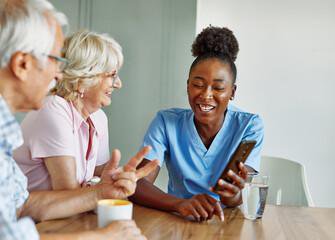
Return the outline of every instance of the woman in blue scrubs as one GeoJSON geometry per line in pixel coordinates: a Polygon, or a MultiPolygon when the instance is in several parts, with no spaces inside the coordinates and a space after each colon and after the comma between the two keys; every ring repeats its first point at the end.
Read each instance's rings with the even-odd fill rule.
{"type": "Polygon", "coordinates": [[[143,145],[152,145],[152,150],[147,156],[143,164],[155,159],[159,159],[161,167],[165,161],[169,173],[168,194],[153,185],[154,181],[159,173],[160,167],[154,172],[145,179],[139,181],[136,192],[132,199],[137,203],[150,207],[170,212],[175,212],[185,217],[192,216],[195,220],[202,221],[210,219],[215,214],[223,220],[222,206],[233,207],[241,205],[241,190],[247,177],[248,172],[258,172],[260,163],[260,152],[263,141],[263,124],[259,116],[239,109],[228,103],[235,98],[236,84],[236,69],[235,62],[239,48],[236,38],[229,29],[210,26],[202,31],[197,37],[192,46],[192,52],[195,59],[190,68],[187,84],[188,99],[191,109],[185,109],[175,108],[159,111],[151,123],[144,138],[143,145]],[[229,171],[229,176],[234,180],[232,184],[219,179],[222,172],[239,144],[244,140],[256,140],[256,144],[245,164],[240,163],[238,172],[229,171]],[[214,192],[212,188],[218,182],[219,190],[214,192]]]}

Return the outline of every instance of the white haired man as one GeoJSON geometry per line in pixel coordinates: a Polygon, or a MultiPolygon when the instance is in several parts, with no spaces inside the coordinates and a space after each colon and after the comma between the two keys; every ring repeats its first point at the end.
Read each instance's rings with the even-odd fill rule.
{"type": "Polygon", "coordinates": [[[133,221],[119,221],[101,229],[73,234],[60,234],[38,235],[33,220],[38,221],[66,217],[94,209],[98,200],[104,198],[124,198],[134,193],[137,180],[149,174],[156,167],[157,162],[148,167],[135,170],[145,154],[149,151],[149,147],[143,149],[122,168],[118,168],[121,153],[117,150],[113,151],[111,159],[103,171],[101,183],[95,186],[65,191],[46,191],[27,193],[27,180],[12,158],[13,149],[22,144],[22,135],[18,124],[12,114],[16,112],[40,108],[44,97],[47,92],[49,83],[54,79],[62,77],[59,73],[60,63],[66,62],[66,59],[60,58],[60,53],[63,42],[63,37],[61,26],[67,22],[64,15],[54,10],[53,6],[47,0],[0,0],[0,173],[0,239],[80,239],[136,239],[144,239],[133,221]]]}

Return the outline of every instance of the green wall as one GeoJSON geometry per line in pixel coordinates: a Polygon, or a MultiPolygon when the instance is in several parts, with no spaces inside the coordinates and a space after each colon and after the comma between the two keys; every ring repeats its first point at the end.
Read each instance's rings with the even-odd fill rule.
{"type": "MultiPolygon", "coordinates": [[[[137,151],[148,125],[159,109],[171,107],[187,107],[186,81],[188,74],[188,69],[192,61],[190,49],[195,35],[196,21],[196,0],[94,0],[50,0],[54,5],[68,16],[70,24],[70,32],[82,28],[87,28],[99,32],[105,32],[116,39],[122,45],[125,58],[124,65],[120,72],[120,76],[123,83],[123,89],[113,92],[112,105],[105,109],[109,120],[110,148],[118,148],[122,151],[123,163],[137,151]]],[[[159,181],[165,182],[166,178],[165,168],[160,175],[159,181]]]]}

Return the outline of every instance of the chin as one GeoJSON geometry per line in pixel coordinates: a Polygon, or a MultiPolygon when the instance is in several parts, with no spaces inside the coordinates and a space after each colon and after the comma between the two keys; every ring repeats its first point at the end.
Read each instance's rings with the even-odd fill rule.
{"type": "Polygon", "coordinates": [[[102,107],[106,107],[110,105],[111,105],[111,101],[109,101],[111,100],[107,101],[103,103],[102,102],[102,107]]]}
{"type": "Polygon", "coordinates": [[[23,106],[25,111],[26,112],[32,110],[39,110],[43,105],[44,100],[44,96],[42,97],[36,97],[35,95],[35,98],[26,98],[25,101],[26,104],[23,106]]]}
{"type": "Polygon", "coordinates": [[[33,105],[31,109],[34,110],[38,110],[42,107],[43,103],[43,101],[41,101],[39,102],[34,105],[33,105]]]}

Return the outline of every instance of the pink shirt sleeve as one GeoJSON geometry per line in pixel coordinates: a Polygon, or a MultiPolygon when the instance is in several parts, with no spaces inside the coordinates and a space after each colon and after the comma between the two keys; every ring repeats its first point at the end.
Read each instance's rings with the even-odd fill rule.
{"type": "Polygon", "coordinates": [[[33,131],[29,131],[31,135],[30,138],[30,147],[32,158],[42,158],[56,156],[75,156],[74,148],[74,132],[73,115],[71,109],[66,100],[56,97],[51,101],[47,101],[43,107],[39,111],[38,117],[35,119],[35,123],[29,125],[33,128],[33,131]]]}
{"type": "Polygon", "coordinates": [[[98,133],[98,138],[99,144],[97,160],[96,164],[97,166],[102,165],[107,162],[109,161],[110,157],[109,145],[108,124],[108,120],[106,115],[102,109],[98,110],[98,111],[91,115],[92,120],[95,125],[96,128],[98,133]]]}

